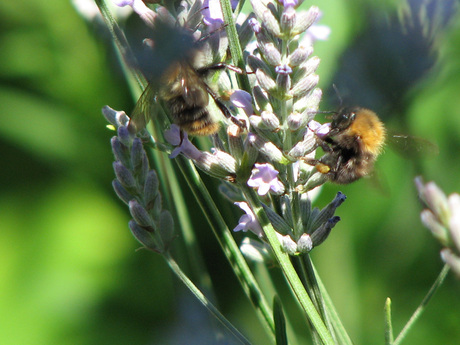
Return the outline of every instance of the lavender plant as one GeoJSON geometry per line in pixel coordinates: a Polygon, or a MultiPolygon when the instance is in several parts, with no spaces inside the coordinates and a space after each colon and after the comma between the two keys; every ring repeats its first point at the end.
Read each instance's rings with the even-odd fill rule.
{"type": "Polygon", "coordinates": [[[220,98],[208,105],[209,112],[221,118],[215,122],[220,129],[212,136],[213,148],[208,150],[195,146],[161,97],[161,78],[154,77],[158,67],[146,70],[143,65],[135,65],[136,55],[131,54],[123,34],[102,1],[97,1],[109,27],[135,80],[150,92],[141,95],[142,102],[153,101],[142,108],[145,121],[133,126],[126,114],[107,107],[103,110],[105,117],[117,130],[117,136],[112,139],[112,149],[115,156],[113,186],[117,194],[128,206],[132,217],[129,226],[136,239],[146,248],[162,255],[173,270],[189,288],[242,343],[249,343],[217,310],[185,275],[173,259],[170,250],[177,238],[175,232],[183,231],[183,238],[193,236],[186,222],[187,216],[179,210],[169,209],[164,205],[184,205],[183,197],[173,187],[176,183],[171,167],[172,160],[179,166],[242,286],[268,333],[280,343],[287,340],[283,323],[282,301],[276,300],[274,314],[264,292],[251,272],[242,253],[250,260],[255,257],[266,262],[275,263],[282,270],[291,289],[307,318],[314,344],[352,344],[311,262],[309,253],[325,241],[340,218],[334,214],[347,197],[339,192],[327,206],[320,210],[312,205],[313,192],[326,182],[326,177],[305,161],[314,157],[317,146],[316,133],[325,128],[313,120],[318,111],[322,93],[318,86],[319,76],[315,73],[320,61],[313,55],[314,27],[320,13],[318,8],[300,9],[303,1],[251,0],[252,14],[238,16],[244,1],[233,3],[228,0],[182,1],[176,5],[166,1],[149,7],[139,0],[117,2],[122,6],[129,5],[153,31],[158,20],[171,21],[188,31],[203,52],[199,67],[195,61],[189,63],[196,69],[219,64],[234,64],[243,74],[220,69],[206,80],[216,94],[229,95],[227,100],[220,98]],[[220,192],[244,212],[239,221],[225,220],[195,168],[221,181],[220,192]],[[249,232],[239,249],[227,224],[237,231],[249,232]],[[233,121],[221,117],[223,107],[231,109],[233,121]],[[170,188],[161,186],[167,174],[170,188]],[[171,194],[162,197],[160,189],[171,194]],[[144,128],[149,120],[154,124],[144,128]],[[167,153],[170,161],[163,160],[167,153]],[[163,199],[175,201],[164,203],[163,199]]]}

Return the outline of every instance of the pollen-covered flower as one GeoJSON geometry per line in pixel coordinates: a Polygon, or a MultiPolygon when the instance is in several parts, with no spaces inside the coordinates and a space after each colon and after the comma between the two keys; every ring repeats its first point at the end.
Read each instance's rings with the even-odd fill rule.
{"type": "Polygon", "coordinates": [[[256,163],[251,176],[247,183],[249,187],[258,188],[258,194],[262,196],[267,194],[271,190],[275,194],[282,194],[284,191],[284,186],[278,178],[279,173],[270,163],[258,164],[256,163]]]}
{"type": "Polygon", "coordinates": [[[253,212],[249,206],[246,202],[235,202],[234,204],[241,208],[246,214],[240,217],[238,225],[232,230],[236,232],[239,231],[247,232],[249,230],[259,237],[263,236],[263,231],[253,212]]]}

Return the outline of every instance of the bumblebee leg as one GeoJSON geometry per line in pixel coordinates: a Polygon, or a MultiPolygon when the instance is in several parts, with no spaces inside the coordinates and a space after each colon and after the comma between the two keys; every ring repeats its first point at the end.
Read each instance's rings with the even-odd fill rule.
{"type": "Polygon", "coordinates": [[[330,166],[322,162],[321,161],[321,160],[310,158],[302,158],[305,163],[307,164],[315,167],[317,171],[323,174],[329,174],[331,171],[332,170],[330,166]]]}
{"type": "Polygon", "coordinates": [[[230,119],[233,123],[243,129],[247,128],[246,127],[246,121],[237,119],[230,111],[227,107],[219,98],[214,92],[207,84],[206,87],[207,91],[226,118],[230,119]]]}
{"type": "Polygon", "coordinates": [[[243,74],[254,73],[252,72],[247,72],[236,66],[226,64],[221,62],[222,63],[217,63],[213,65],[208,66],[197,69],[197,73],[201,75],[205,75],[207,72],[212,71],[227,69],[239,74],[243,74]]]}

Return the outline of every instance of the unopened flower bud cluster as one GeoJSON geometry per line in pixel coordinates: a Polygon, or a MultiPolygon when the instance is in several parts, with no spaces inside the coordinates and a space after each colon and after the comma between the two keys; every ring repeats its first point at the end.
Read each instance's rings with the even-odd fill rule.
{"type": "Polygon", "coordinates": [[[167,251],[174,237],[174,222],[170,213],[162,208],[162,199],[159,190],[159,182],[155,171],[149,168],[149,163],[140,138],[129,132],[127,127],[129,119],[124,112],[118,112],[108,107],[103,107],[103,114],[106,118],[117,130],[117,135],[111,139],[112,149],[115,159],[113,165],[116,178],[112,184],[116,193],[121,200],[128,205],[132,218],[129,223],[131,231],[136,239],[145,247],[156,252],[162,253],[167,251]]]}
{"type": "Polygon", "coordinates": [[[456,274],[460,278],[460,195],[456,193],[446,196],[442,190],[433,182],[424,183],[420,177],[415,180],[419,195],[421,200],[426,204],[427,208],[421,212],[421,218],[422,222],[431,232],[436,239],[440,242],[443,247],[441,254],[443,261],[447,263],[456,274]]]}

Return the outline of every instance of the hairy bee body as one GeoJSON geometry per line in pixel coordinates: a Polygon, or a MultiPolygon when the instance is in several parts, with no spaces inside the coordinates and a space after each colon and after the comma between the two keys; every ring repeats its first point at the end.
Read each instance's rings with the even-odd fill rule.
{"type": "Polygon", "coordinates": [[[149,44],[153,49],[140,57],[140,70],[144,73],[149,83],[137,103],[128,126],[131,132],[137,132],[144,128],[149,121],[152,114],[151,105],[160,100],[164,102],[172,121],[185,131],[192,135],[211,135],[218,131],[219,127],[216,117],[211,114],[208,108],[211,98],[225,117],[229,118],[238,125],[244,125],[232,115],[226,106],[208,84],[206,78],[210,72],[228,68],[238,73],[244,73],[241,69],[221,63],[209,64],[209,48],[206,42],[212,38],[206,34],[196,41],[192,31],[184,27],[171,26],[169,23],[158,20],[152,38],[148,40],[149,44]]]}
{"type": "Polygon", "coordinates": [[[212,117],[207,107],[209,103],[209,88],[202,78],[203,78],[196,70],[185,61],[181,61],[174,64],[162,79],[163,83],[159,93],[160,98],[164,100],[169,110],[173,121],[182,129],[192,135],[210,135],[214,133],[218,130],[219,126],[212,117]]]}
{"type": "Polygon", "coordinates": [[[326,175],[330,181],[340,184],[347,184],[355,181],[364,176],[368,175],[372,170],[376,159],[381,152],[385,141],[386,133],[385,127],[376,114],[370,110],[358,107],[344,108],[334,115],[330,131],[324,137],[318,138],[319,144],[325,151],[325,155],[318,160],[313,160],[309,162],[314,165],[318,171],[326,175]]]}

